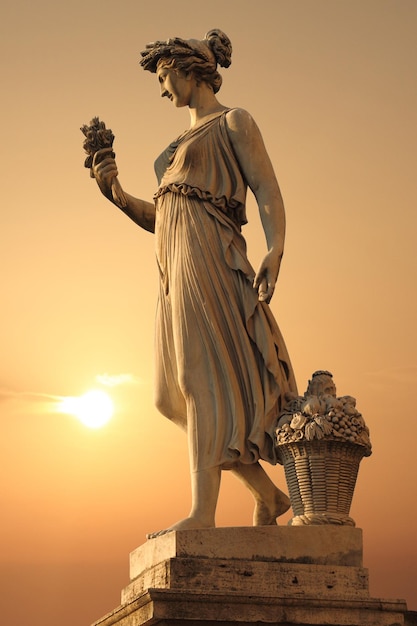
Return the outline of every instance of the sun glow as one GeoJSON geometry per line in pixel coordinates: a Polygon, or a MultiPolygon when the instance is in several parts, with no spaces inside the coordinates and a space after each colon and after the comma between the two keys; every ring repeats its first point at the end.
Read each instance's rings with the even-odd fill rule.
{"type": "Polygon", "coordinates": [[[105,425],[112,417],[114,410],[113,402],[108,394],[104,391],[93,389],[78,397],[67,397],[62,400],[59,406],[59,411],[68,414],[75,416],[81,422],[86,426],[90,428],[99,428],[105,425]]]}

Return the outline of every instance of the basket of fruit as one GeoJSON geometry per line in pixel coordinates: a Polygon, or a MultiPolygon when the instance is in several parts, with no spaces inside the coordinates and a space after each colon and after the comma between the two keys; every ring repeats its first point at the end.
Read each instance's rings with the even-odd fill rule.
{"type": "Polygon", "coordinates": [[[320,524],[334,524],[355,526],[355,522],[349,515],[360,463],[363,457],[371,455],[371,446],[368,429],[362,416],[356,408],[356,400],[351,396],[337,397],[332,375],[327,371],[319,371],[314,373],[304,396],[293,396],[288,398],[287,404],[279,419],[276,431],[276,448],[278,461],[283,464],[294,516],[289,525],[320,524]]]}

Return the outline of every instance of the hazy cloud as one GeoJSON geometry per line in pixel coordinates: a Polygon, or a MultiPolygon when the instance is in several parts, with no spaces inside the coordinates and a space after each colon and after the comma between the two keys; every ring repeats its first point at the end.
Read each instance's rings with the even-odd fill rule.
{"type": "Polygon", "coordinates": [[[136,385],[144,383],[140,378],[128,373],[112,375],[105,373],[96,376],[96,381],[102,385],[112,387],[122,385],[136,385]]]}
{"type": "Polygon", "coordinates": [[[16,391],[5,388],[0,388],[0,403],[4,406],[6,410],[12,412],[12,414],[19,414],[38,415],[38,414],[55,412],[59,404],[63,400],[62,396],[44,393],[28,391],[16,391]]]}
{"type": "Polygon", "coordinates": [[[61,400],[62,396],[44,393],[28,391],[16,391],[5,388],[0,388],[0,401],[14,400],[35,401],[42,401],[49,400],[54,401],[61,400]]]}

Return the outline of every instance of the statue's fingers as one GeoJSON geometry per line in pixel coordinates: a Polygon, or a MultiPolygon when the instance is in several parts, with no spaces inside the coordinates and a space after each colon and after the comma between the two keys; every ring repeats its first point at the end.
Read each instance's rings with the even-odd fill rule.
{"type": "Polygon", "coordinates": [[[258,297],[259,301],[266,301],[268,297],[268,284],[266,278],[263,278],[260,282],[258,288],[258,297]]]}
{"type": "Polygon", "coordinates": [[[256,274],[253,281],[253,288],[258,289],[262,281],[265,280],[265,269],[262,264],[256,273],[256,274]]]}
{"type": "Polygon", "coordinates": [[[275,287],[275,282],[273,283],[268,283],[267,296],[265,300],[268,304],[270,301],[274,293],[275,287]]]}
{"type": "Polygon", "coordinates": [[[111,155],[112,153],[114,156],[113,149],[110,147],[106,148],[104,148],[99,150],[94,153],[93,157],[92,166],[93,168],[101,162],[102,162],[104,158],[111,155]]]}

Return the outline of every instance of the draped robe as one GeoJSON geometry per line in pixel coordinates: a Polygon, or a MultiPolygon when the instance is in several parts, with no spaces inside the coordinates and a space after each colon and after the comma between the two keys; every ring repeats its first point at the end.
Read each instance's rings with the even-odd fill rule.
{"type": "Polygon", "coordinates": [[[247,187],[229,139],[226,123],[227,110],[213,115],[203,123],[184,133],[167,148],[154,163],[160,187],[155,195],[156,211],[155,237],[160,283],[156,320],[156,405],[163,414],[188,432],[191,470],[196,471],[219,466],[225,469],[234,462],[253,463],[261,459],[276,464],[273,440],[275,424],[287,391],[297,392],[292,368],[284,341],[268,304],[258,301],[257,291],[252,287],[255,273],[248,260],[241,227],[246,221],[245,203],[247,187]]]}

